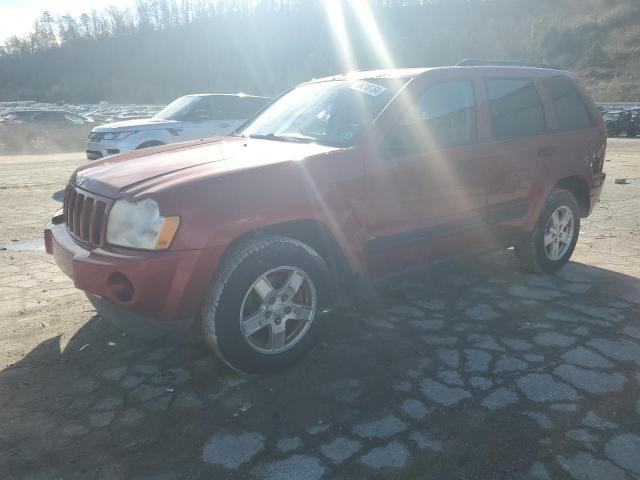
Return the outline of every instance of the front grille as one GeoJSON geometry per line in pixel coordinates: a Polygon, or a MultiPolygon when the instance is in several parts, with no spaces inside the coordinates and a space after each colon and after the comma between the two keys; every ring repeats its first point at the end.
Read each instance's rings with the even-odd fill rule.
{"type": "Polygon", "coordinates": [[[73,237],[82,242],[96,247],[103,245],[104,241],[103,237],[106,227],[108,200],[77,188],[70,184],[66,189],[63,207],[65,222],[68,230],[73,237]]]}

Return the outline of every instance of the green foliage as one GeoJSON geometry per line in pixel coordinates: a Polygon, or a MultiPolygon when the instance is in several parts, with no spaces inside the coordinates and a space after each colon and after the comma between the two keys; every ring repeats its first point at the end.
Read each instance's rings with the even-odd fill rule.
{"type": "Polygon", "coordinates": [[[76,18],[67,14],[54,19],[47,11],[35,21],[33,31],[27,38],[10,37],[0,49],[0,100],[29,99],[77,102],[94,102],[104,99],[115,102],[166,102],[181,94],[200,91],[237,92],[276,95],[300,81],[355,69],[397,66],[434,66],[452,64],[463,58],[503,59],[554,63],[577,72],[596,96],[636,95],[638,88],[627,88],[621,93],[619,85],[627,85],[631,82],[612,81],[617,86],[608,90],[605,82],[629,77],[629,68],[640,70],[640,61],[635,60],[640,38],[640,2],[634,0],[329,0],[137,0],[129,10],[112,6],[100,12],[90,11],[76,18]],[[335,11],[324,7],[340,4],[349,41],[348,49],[340,41],[340,23],[335,11]],[[366,21],[364,7],[371,9],[383,47],[376,40],[376,33],[366,21]]]}

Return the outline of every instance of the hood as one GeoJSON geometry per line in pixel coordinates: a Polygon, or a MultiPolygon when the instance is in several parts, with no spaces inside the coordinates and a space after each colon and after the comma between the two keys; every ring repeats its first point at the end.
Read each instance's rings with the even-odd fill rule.
{"type": "Polygon", "coordinates": [[[97,132],[101,133],[106,132],[112,132],[134,130],[138,131],[143,130],[149,130],[171,128],[175,128],[181,125],[182,122],[175,120],[171,120],[149,118],[145,119],[135,119],[109,123],[98,126],[93,129],[93,132],[97,132]]]}
{"type": "Polygon", "coordinates": [[[337,147],[234,137],[219,137],[134,151],[126,154],[112,156],[86,165],[78,169],[71,180],[77,186],[90,192],[112,199],[143,194],[152,188],[156,189],[197,178],[217,176],[246,169],[250,169],[288,161],[298,161],[308,157],[337,150],[337,147]]]}

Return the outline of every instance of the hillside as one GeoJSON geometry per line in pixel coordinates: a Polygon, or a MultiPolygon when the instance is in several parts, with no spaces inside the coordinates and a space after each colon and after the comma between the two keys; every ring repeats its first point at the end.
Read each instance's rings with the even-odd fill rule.
{"type": "Polygon", "coordinates": [[[0,50],[0,101],[27,99],[48,101],[91,102],[99,101],[163,103],[183,93],[203,91],[238,92],[275,95],[300,81],[352,69],[397,66],[431,66],[452,64],[463,58],[527,60],[555,64],[576,72],[597,101],[640,101],[640,2],[633,0],[470,0],[320,2],[315,0],[281,0],[209,2],[205,0],[138,0],[133,10],[110,9],[77,18],[42,16],[30,38],[10,38],[0,50]]]}

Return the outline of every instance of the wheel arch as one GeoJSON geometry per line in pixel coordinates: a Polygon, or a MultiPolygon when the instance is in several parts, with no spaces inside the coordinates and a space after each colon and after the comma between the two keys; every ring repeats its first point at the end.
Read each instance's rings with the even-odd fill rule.
{"type": "Polygon", "coordinates": [[[581,210],[581,217],[585,218],[590,210],[590,189],[585,179],[580,176],[573,176],[569,177],[566,177],[557,182],[554,186],[555,188],[567,190],[573,194],[581,210]]]}
{"type": "Polygon", "coordinates": [[[312,219],[302,219],[283,222],[261,227],[244,233],[235,238],[227,247],[221,258],[220,264],[225,262],[238,248],[258,238],[269,235],[278,235],[293,238],[308,245],[316,251],[326,262],[333,280],[342,284],[351,284],[354,277],[354,272],[345,253],[328,227],[319,221],[312,219]]]}
{"type": "Polygon", "coordinates": [[[136,150],[141,149],[154,147],[166,145],[166,143],[158,140],[146,140],[139,145],[135,148],[136,150]]]}

